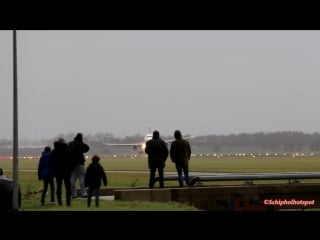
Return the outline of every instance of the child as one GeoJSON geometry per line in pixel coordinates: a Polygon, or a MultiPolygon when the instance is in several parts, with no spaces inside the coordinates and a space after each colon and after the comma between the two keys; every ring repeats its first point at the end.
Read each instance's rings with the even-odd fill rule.
{"type": "Polygon", "coordinates": [[[41,197],[41,206],[45,205],[45,198],[48,188],[49,185],[50,187],[50,193],[51,203],[49,204],[55,205],[55,198],[54,173],[53,169],[49,161],[50,156],[51,152],[51,148],[48,146],[46,146],[43,151],[39,161],[38,168],[38,179],[43,181],[43,187],[41,197]]]}
{"type": "Polygon", "coordinates": [[[100,206],[99,205],[99,198],[100,194],[101,180],[103,181],[104,186],[107,186],[107,176],[102,166],[99,162],[101,158],[97,155],[92,156],[92,161],[89,165],[86,170],[85,177],[85,187],[88,187],[88,193],[87,204],[89,208],[91,203],[91,198],[94,193],[96,207],[100,206]]]}

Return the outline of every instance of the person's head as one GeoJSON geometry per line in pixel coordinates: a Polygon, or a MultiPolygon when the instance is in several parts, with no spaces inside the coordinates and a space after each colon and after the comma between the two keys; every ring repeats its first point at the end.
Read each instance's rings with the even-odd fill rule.
{"type": "Polygon", "coordinates": [[[98,163],[100,161],[100,157],[98,155],[94,155],[92,158],[92,163],[98,163]]]}
{"type": "Polygon", "coordinates": [[[46,146],[44,149],[45,152],[51,152],[51,147],[50,146],[46,146]]]}
{"type": "Polygon", "coordinates": [[[55,149],[60,147],[64,145],[66,145],[66,143],[64,139],[62,138],[57,139],[59,140],[54,141],[54,147],[55,149]]]}
{"type": "Polygon", "coordinates": [[[65,142],[64,138],[59,138],[57,141],[57,143],[62,144],[66,144],[66,140],[65,142]]]}
{"type": "Polygon", "coordinates": [[[181,134],[180,130],[176,130],[174,133],[175,140],[176,139],[181,139],[182,138],[182,134],[181,134]]]}
{"type": "Polygon", "coordinates": [[[155,130],[154,132],[153,130],[153,138],[155,139],[160,138],[160,134],[159,131],[155,130]]]}
{"type": "Polygon", "coordinates": [[[74,139],[76,141],[82,142],[83,138],[82,133],[77,133],[77,134],[74,139]]]}

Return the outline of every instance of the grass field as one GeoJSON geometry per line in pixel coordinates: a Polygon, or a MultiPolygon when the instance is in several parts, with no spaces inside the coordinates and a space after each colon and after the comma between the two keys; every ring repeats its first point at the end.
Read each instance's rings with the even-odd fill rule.
{"type": "MultiPolygon", "coordinates": [[[[316,157],[282,157],[219,157],[195,157],[190,160],[190,172],[244,173],[261,172],[320,172],[320,159],[316,157]]],[[[143,187],[147,186],[149,174],[147,166],[147,160],[144,156],[140,158],[107,158],[101,159],[101,163],[106,171],[108,178],[108,187],[114,188],[143,187]]],[[[43,210],[39,205],[40,199],[40,195],[39,191],[42,186],[42,182],[37,180],[37,173],[38,159],[23,159],[19,161],[19,182],[21,187],[22,199],[22,203],[21,210],[43,210]]],[[[101,203],[99,210],[117,210],[123,209],[128,210],[150,210],[195,210],[190,207],[175,203],[126,203],[115,201],[100,201],[101,203]]],[[[4,171],[5,175],[12,178],[12,160],[8,159],[0,159],[0,166],[4,171]]],[[[75,199],[72,203],[72,210],[98,210],[92,207],[89,209],[84,207],[85,203],[84,199],[75,199]]],[[[165,175],[171,174],[175,174],[174,164],[168,159],[165,169],[165,175]]],[[[61,207],[53,206],[45,206],[45,210],[61,210],[61,207]]],[[[178,183],[174,181],[165,182],[165,186],[177,186],[178,183]]],[[[307,182],[320,182],[320,180],[304,180],[307,182]]],[[[232,184],[229,182],[218,182],[217,184],[232,184]]],[[[86,165],[91,161],[88,158],[86,165]]]]}

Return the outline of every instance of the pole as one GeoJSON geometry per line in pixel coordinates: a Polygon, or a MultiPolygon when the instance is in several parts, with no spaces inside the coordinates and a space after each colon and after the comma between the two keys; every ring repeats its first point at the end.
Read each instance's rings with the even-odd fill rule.
{"type": "Polygon", "coordinates": [[[13,197],[12,201],[13,210],[18,210],[19,206],[19,185],[18,164],[18,101],[17,80],[17,49],[16,30],[13,30],[13,185],[14,183],[13,190],[13,197]]]}

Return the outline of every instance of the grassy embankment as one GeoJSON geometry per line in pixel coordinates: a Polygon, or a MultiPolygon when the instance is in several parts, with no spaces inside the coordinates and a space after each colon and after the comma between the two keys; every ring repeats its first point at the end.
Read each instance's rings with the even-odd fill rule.
{"type": "MultiPolygon", "coordinates": [[[[192,207],[177,203],[134,202],[112,201],[105,201],[101,200],[99,208],[92,207],[87,209],[85,199],[73,199],[71,208],[54,206],[40,206],[40,195],[39,191],[42,186],[42,182],[38,181],[36,171],[37,169],[38,159],[23,159],[19,161],[19,182],[21,187],[22,197],[22,202],[21,211],[38,210],[44,210],[49,211],[54,210],[97,211],[111,210],[120,211],[142,210],[161,211],[190,211],[197,210],[192,207]]],[[[195,157],[190,160],[190,172],[246,173],[255,172],[320,172],[320,160],[316,157],[298,157],[281,156],[277,157],[223,157],[219,158],[215,157],[195,157]]],[[[142,157],[140,158],[115,158],[101,159],[101,163],[105,169],[107,173],[109,185],[106,187],[115,188],[146,187],[149,175],[147,167],[146,158],[142,157]]],[[[6,159],[0,160],[0,166],[8,177],[12,178],[12,160],[6,159]]],[[[175,169],[173,163],[168,159],[165,170],[165,175],[175,174],[175,169]]],[[[237,182],[211,182],[207,184],[243,184],[243,181],[237,182]]],[[[178,186],[176,181],[165,182],[165,186],[178,186]]],[[[303,182],[320,182],[320,180],[303,180],[303,182]]],[[[287,182],[283,180],[281,181],[268,181],[268,183],[287,182]]],[[[266,183],[266,181],[256,181],[256,183],[266,183]]],[[[89,158],[85,164],[90,162],[89,158]]]]}

